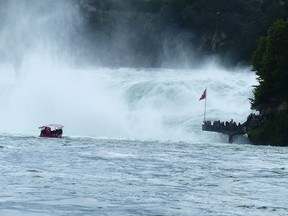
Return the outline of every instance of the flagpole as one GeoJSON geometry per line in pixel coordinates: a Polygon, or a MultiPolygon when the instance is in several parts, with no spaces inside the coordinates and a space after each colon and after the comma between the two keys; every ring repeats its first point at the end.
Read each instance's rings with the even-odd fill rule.
{"type": "Polygon", "coordinates": [[[206,106],[207,100],[206,102],[207,98],[207,85],[204,91],[199,99],[200,100],[206,99],[205,100],[204,115],[204,125],[206,121],[206,106]]]}
{"type": "Polygon", "coordinates": [[[206,122],[206,107],[207,93],[207,88],[206,86],[205,93],[206,93],[205,98],[205,102],[204,115],[204,122],[206,122]]]}

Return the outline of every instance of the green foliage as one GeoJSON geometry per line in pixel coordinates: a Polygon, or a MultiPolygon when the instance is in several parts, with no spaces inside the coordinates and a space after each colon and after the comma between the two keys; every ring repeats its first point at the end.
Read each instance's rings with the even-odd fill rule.
{"type": "Polygon", "coordinates": [[[262,37],[259,41],[258,46],[253,56],[252,61],[253,68],[256,72],[260,85],[255,88],[254,93],[254,101],[252,105],[256,105],[265,102],[265,100],[274,99],[284,101],[288,99],[288,60],[288,22],[278,20],[274,25],[269,28],[268,32],[266,37],[262,37]]]}
{"type": "MultiPolygon", "coordinates": [[[[288,34],[288,22],[281,20],[277,20],[268,30],[267,35],[259,40],[257,48],[254,53],[252,60],[253,69],[255,70],[260,84],[253,90],[254,98],[252,101],[252,105],[257,105],[268,102],[272,100],[276,100],[282,102],[288,101],[288,40],[287,42],[288,34]]],[[[288,146],[288,108],[286,107],[279,115],[272,119],[266,120],[263,127],[249,131],[248,135],[253,142],[259,144],[270,144],[282,146],[288,146]]]]}
{"type": "MultiPolygon", "coordinates": [[[[196,55],[199,59],[203,55],[216,54],[223,59],[223,63],[230,64],[236,64],[243,62],[249,64],[253,52],[257,45],[257,39],[265,34],[268,28],[278,19],[288,19],[287,1],[279,0],[265,0],[261,1],[251,0],[145,0],[80,0],[78,4],[86,18],[85,22],[87,26],[86,33],[88,41],[93,44],[90,48],[100,51],[107,50],[111,50],[113,43],[120,38],[126,37],[127,33],[141,37],[134,42],[126,44],[126,57],[130,52],[129,60],[125,63],[133,62],[137,63],[136,57],[144,56],[148,65],[137,65],[139,66],[157,67],[163,56],[169,56],[176,60],[178,57],[174,54],[179,52],[174,44],[180,44],[180,47],[189,47],[188,53],[196,53],[190,58],[191,62],[196,55]],[[150,45],[153,40],[153,46],[150,45]]],[[[117,49],[116,47],[115,54],[118,54],[117,49]]]]}
{"type": "Polygon", "coordinates": [[[265,122],[264,126],[253,130],[249,131],[248,135],[250,139],[251,139],[253,143],[258,144],[267,145],[288,146],[288,132],[287,134],[288,128],[288,123],[287,125],[288,119],[288,111],[287,108],[284,112],[283,110],[278,117],[274,119],[265,122]]]}

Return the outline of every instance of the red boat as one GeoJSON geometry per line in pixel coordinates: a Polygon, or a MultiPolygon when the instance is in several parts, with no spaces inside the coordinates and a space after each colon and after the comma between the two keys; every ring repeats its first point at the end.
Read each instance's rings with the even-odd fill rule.
{"type": "Polygon", "coordinates": [[[48,124],[50,125],[45,125],[38,128],[41,130],[40,137],[59,138],[63,137],[62,136],[63,130],[61,129],[65,126],[58,124],[48,124]]]}

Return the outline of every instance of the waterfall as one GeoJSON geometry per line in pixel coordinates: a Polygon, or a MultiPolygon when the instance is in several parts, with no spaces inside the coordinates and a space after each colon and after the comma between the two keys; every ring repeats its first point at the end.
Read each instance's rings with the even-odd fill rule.
{"type": "Polygon", "coordinates": [[[251,72],[249,68],[242,68],[231,70],[224,69],[211,60],[198,67],[186,69],[120,68],[106,68],[75,64],[75,59],[79,53],[73,49],[73,40],[77,40],[77,31],[81,26],[81,18],[71,1],[20,1],[13,0],[5,2],[5,18],[0,29],[1,37],[0,48],[0,72],[1,76],[0,87],[0,133],[12,133],[38,135],[38,127],[44,124],[55,123],[64,125],[64,135],[75,136],[86,136],[136,139],[179,140],[191,139],[196,140],[205,140],[208,136],[214,139],[216,135],[206,134],[201,131],[201,125],[203,120],[204,102],[198,100],[203,91],[207,86],[207,119],[216,120],[228,120],[232,118],[237,122],[244,122],[250,111],[250,106],[248,98],[252,96],[252,86],[256,84],[255,74],[251,72]]]}

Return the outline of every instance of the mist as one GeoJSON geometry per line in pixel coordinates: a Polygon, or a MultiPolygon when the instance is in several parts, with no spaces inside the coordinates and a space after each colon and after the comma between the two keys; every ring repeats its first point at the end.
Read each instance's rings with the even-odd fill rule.
{"type": "Polygon", "coordinates": [[[2,24],[0,30],[1,31],[0,54],[1,58],[0,63],[14,67],[16,73],[22,70],[22,66],[25,67],[26,58],[30,58],[30,56],[48,56],[56,62],[64,62],[68,60],[70,64],[77,55],[77,50],[75,50],[73,45],[79,38],[78,30],[80,29],[81,23],[81,19],[77,11],[77,7],[73,1],[64,0],[54,1],[56,0],[49,1],[25,0],[21,1],[13,0],[1,1],[2,12],[1,10],[2,24]]]}
{"type": "MultiPolygon", "coordinates": [[[[37,136],[39,132],[37,127],[51,123],[64,124],[64,135],[71,136],[84,136],[118,138],[170,140],[177,140],[190,139],[196,140],[207,139],[206,135],[199,135],[203,118],[203,103],[197,101],[207,85],[209,98],[207,104],[210,118],[227,120],[227,116],[243,123],[249,112],[250,105],[248,99],[253,91],[250,87],[256,83],[254,75],[249,72],[250,68],[242,68],[232,71],[219,66],[213,59],[207,60],[200,66],[191,68],[191,61],[187,58],[191,53],[190,48],[185,49],[185,42],[192,34],[185,35],[173,44],[163,41],[163,47],[168,50],[158,60],[164,68],[155,69],[128,67],[115,67],[125,54],[128,61],[133,61],[127,45],[131,36],[136,37],[118,22],[119,35],[108,45],[99,43],[91,44],[87,37],[82,15],[74,1],[63,0],[59,1],[20,1],[13,0],[0,3],[8,10],[1,11],[1,16],[5,18],[1,25],[1,52],[0,71],[1,75],[0,90],[0,108],[1,133],[23,134],[37,136]],[[177,65],[177,59],[181,59],[181,65],[187,65],[186,69],[173,69],[172,65],[177,65]],[[173,50],[179,56],[174,59],[169,50],[173,50]],[[110,64],[114,67],[102,67],[110,64]]],[[[134,63],[145,60],[145,56],[138,55],[134,63]]],[[[216,137],[211,135],[211,139],[216,137]]]]}

